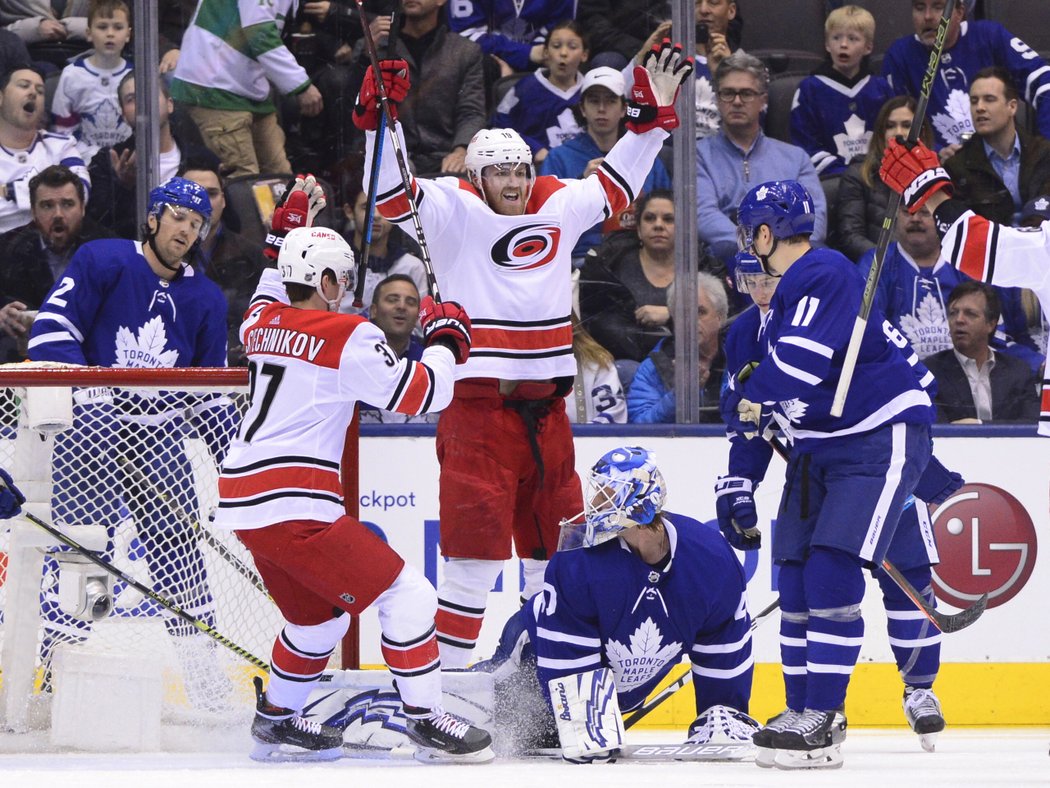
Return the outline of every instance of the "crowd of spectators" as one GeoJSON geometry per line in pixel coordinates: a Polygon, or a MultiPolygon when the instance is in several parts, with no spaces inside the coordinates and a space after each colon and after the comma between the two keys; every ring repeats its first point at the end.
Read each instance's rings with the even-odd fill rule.
{"type": "MultiPolygon", "coordinates": [[[[736,207],[745,191],[765,180],[798,179],[813,197],[817,226],[811,240],[837,248],[864,270],[870,266],[891,194],[877,173],[887,142],[913,126],[918,88],[944,0],[898,0],[915,29],[879,52],[875,44],[879,18],[856,4],[810,1],[827,13],[823,47],[799,68],[783,70],[784,56],[762,41],[750,49],[747,20],[760,12],[746,0],[695,0],[697,205],[674,205],[670,156],[659,157],[636,204],[586,233],[573,253],[580,283],[574,346],[583,371],[569,405],[579,421],[674,421],[674,328],[668,296],[674,285],[676,212],[695,211],[698,234],[701,421],[716,420],[726,331],[743,314],[758,308],[735,284],[736,207]]],[[[177,173],[204,186],[212,200],[214,220],[190,263],[221,288],[228,304],[228,364],[245,363],[235,327],[265,264],[261,248],[240,228],[265,216],[267,206],[228,199],[228,185],[312,170],[329,193],[328,223],[340,229],[358,254],[366,244],[367,193],[360,187],[364,138],[348,119],[369,60],[357,7],[349,0],[225,0],[160,0],[156,9],[160,30],[160,181],[177,173]]],[[[410,65],[411,89],[399,109],[411,168],[420,175],[464,175],[467,143],[480,128],[513,126],[530,145],[539,172],[565,178],[587,177],[622,134],[634,65],[655,41],[672,34],[670,4],[661,0],[497,3],[493,0],[446,4],[445,0],[367,0],[364,15],[382,57],[401,57],[410,65]]],[[[22,358],[28,322],[81,243],[104,236],[138,239],[134,122],[136,112],[130,1],[122,0],[0,0],[0,352],[6,361],[22,358]]],[[[961,198],[976,212],[997,222],[1038,224],[1050,211],[1050,68],[1018,30],[1008,31],[994,19],[994,3],[961,0],[953,14],[921,138],[938,150],[961,198]]],[[[965,291],[966,278],[942,260],[931,215],[900,215],[885,260],[876,305],[923,358],[953,361],[951,386],[966,378],[1011,399],[1042,373],[1045,320],[1030,293],[1017,289],[965,291]],[[991,326],[986,352],[960,348],[965,315],[955,302],[978,304],[991,326]],[[1006,369],[1022,382],[1002,392],[1006,369]]],[[[428,293],[415,241],[375,215],[362,307],[348,294],[341,308],[397,324],[400,346],[404,306],[428,293]]],[[[943,419],[1034,420],[1028,399],[1007,406],[982,395],[963,407],[938,401],[943,419]]]]}

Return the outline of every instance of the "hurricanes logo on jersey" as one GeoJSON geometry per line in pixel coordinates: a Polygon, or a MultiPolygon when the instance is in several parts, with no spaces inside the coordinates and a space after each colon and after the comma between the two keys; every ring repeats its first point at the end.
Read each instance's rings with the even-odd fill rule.
{"type": "Polygon", "coordinates": [[[491,252],[494,263],[501,269],[519,271],[537,269],[552,261],[558,252],[561,230],[559,226],[552,224],[536,223],[518,227],[501,236],[494,244],[491,252]]]}

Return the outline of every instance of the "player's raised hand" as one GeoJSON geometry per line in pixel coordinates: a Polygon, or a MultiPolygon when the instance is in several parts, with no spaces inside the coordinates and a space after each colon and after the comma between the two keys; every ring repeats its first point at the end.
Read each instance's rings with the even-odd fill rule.
{"type": "Polygon", "coordinates": [[[669,131],[677,127],[679,120],[673,106],[681,85],[693,72],[693,57],[682,57],[682,48],[680,44],[673,44],[666,37],[658,46],[654,46],[639,65],[634,66],[634,82],[627,110],[627,128],[636,133],[643,133],[654,128],[662,128],[669,131]]]}
{"type": "Polygon", "coordinates": [[[271,231],[267,234],[264,252],[270,260],[277,260],[285,234],[294,229],[313,226],[316,217],[327,205],[323,189],[312,174],[296,175],[292,184],[286,191],[271,220],[271,231]]]}
{"type": "MultiPolygon", "coordinates": [[[[352,116],[353,124],[362,131],[374,130],[378,127],[381,111],[378,84],[373,67],[369,66],[366,71],[352,116]]],[[[397,105],[404,100],[410,87],[410,81],[408,63],[402,59],[378,61],[384,86],[393,119],[397,120],[397,105]]]]}
{"type": "Polygon", "coordinates": [[[880,176],[887,185],[902,196],[903,201],[909,213],[916,213],[932,195],[943,189],[949,197],[953,192],[953,186],[950,178],[941,165],[938,155],[921,142],[909,143],[899,136],[887,146],[880,169],[880,176]]]}
{"type": "Polygon", "coordinates": [[[420,307],[420,324],[423,331],[424,343],[428,346],[437,343],[443,344],[451,350],[458,365],[467,362],[471,345],[471,323],[469,317],[461,305],[453,301],[436,302],[429,294],[422,301],[420,307]]]}

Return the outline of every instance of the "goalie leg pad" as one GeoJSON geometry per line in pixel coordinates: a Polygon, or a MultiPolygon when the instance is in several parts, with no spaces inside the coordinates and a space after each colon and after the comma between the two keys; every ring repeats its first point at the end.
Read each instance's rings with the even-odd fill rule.
{"type": "Polygon", "coordinates": [[[625,731],[619,707],[613,674],[609,668],[600,668],[592,671],[551,679],[548,686],[564,759],[584,762],[598,758],[607,757],[624,744],[625,731]]]}

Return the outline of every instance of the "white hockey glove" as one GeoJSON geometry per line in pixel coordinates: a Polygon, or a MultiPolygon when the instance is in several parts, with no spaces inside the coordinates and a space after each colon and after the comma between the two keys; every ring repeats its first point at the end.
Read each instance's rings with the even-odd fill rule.
{"type": "Polygon", "coordinates": [[[693,59],[689,57],[683,58],[681,44],[672,44],[666,37],[660,44],[653,47],[646,55],[642,64],[634,67],[634,81],[627,110],[627,128],[636,133],[643,133],[654,128],[662,128],[670,132],[680,124],[673,106],[682,83],[693,71],[693,59]]]}
{"type": "Polygon", "coordinates": [[[317,182],[313,175],[297,175],[292,185],[287,189],[280,204],[274,211],[271,221],[271,231],[267,234],[264,253],[270,259],[276,261],[286,234],[293,229],[313,226],[317,215],[326,207],[326,200],[323,189],[317,182]]]}

